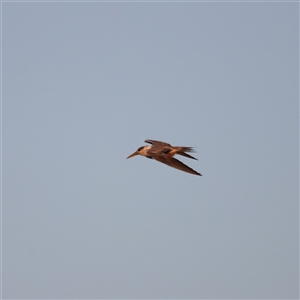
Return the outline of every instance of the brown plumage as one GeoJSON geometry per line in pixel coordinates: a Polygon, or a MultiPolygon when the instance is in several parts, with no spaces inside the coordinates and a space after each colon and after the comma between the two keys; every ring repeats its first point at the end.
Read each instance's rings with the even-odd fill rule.
{"type": "Polygon", "coordinates": [[[198,160],[185,152],[194,152],[193,147],[175,146],[171,146],[170,144],[159,141],[153,140],[146,140],[144,141],[153,145],[151,146],[143,146],[139,148],[133,153],[127,157],[127,159],[132,157],[136,155],[140,155],[144,156],[148,158],[154,159],[169,166],[195,175],[202,176],[201,174],[184,164],[180,161],[172,157],[177,154],[193,159],[198,160]]]}

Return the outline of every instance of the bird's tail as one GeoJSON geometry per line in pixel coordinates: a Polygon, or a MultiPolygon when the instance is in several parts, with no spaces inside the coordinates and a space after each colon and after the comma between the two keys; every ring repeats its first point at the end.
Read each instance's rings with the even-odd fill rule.
{"type": "Polygon", "coordinates": [[[197,160],[198,159],[184,152],[195,152],[193,148],[191,147],[175,147],[176,149],[176,154],[180,155],[193,159],[197,160]]]}

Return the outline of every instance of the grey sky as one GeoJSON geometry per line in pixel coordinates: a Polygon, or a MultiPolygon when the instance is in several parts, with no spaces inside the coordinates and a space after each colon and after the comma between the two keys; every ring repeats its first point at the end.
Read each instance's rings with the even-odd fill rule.
{"type": "Polygon", "coordinates": [[[2,202],[3,264],[3,298],[11,299],[122,298],[220,298],[286,299],[299,297],[299,163],[298,159],[299,81],[299,3],[231,3],[75,3],[3,2],[2,6],[3,114],[3,198],[2,202]],[[194,176],[141,157],[126,160],[127,156],[144,144],[145,139],[161,140],[172,144],[196,147],[198,161],[180,158],[185,163],[201,173],[203,177],[194,176]]]}

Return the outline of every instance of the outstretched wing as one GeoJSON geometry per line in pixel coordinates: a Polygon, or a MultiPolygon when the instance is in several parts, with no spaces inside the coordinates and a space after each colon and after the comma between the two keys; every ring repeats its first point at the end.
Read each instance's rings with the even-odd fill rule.
{"type": "Polygon", "coordinates": [[[189,167],[173,157],[166,155],[158,155],[156,156],[152,156],[152,158],[171,167],[178,169],[182,171],[190,173],[196,175],[202,176],[201,174],[189,167]]]}
{"type": "Polygon", "coordinates": [[[162,147],[166,146],[171,147],[171,145],[167,143],[159,141],[154,140],[150,140],[148,139],[144,141],[147,143],[149,143],[153,145],[154,146],[162,147]]]}
{"type": "Polygon", "coordinates": [[[164,142],[153,140],[145,140],[145,142],[152,144],[152,145],[151,149],[147,150],[150,152],[148,153],[153,155],[158,154],[156,155],[161,154],[161,155],[166,154],[169,156],[173,156],[176,154],[180,155],[193,159],[197,160],[198,159],[184,152],[195,152],[192,147],[176,146],[172,146],[169,144],[164,142]]]}
{"type": "Polygon", "coordinates": [[[164,142],[153,140],[146,140],[144,141],[153,145],[151,146],[149,146],[148,152],[149,156],[154,156],[163,155],[164,153],[168,153],[172,148],[173,147],[169,144],[164,142]]]}

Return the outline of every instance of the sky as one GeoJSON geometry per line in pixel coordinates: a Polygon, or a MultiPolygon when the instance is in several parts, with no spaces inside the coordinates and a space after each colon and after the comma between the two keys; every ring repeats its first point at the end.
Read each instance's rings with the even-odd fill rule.
{"type": "Polygon", "coordinates": [[[2,295],[4,299],[297,299],[299,295],[299,2],[2,2],[2,295]],[[194,176],[140,156],[126,160],[127,156],[144,144],[145,139],[160,140],[174,145],[195,147],[198,161],[179,156],[180,160],[204,176],[194,176]]]}

